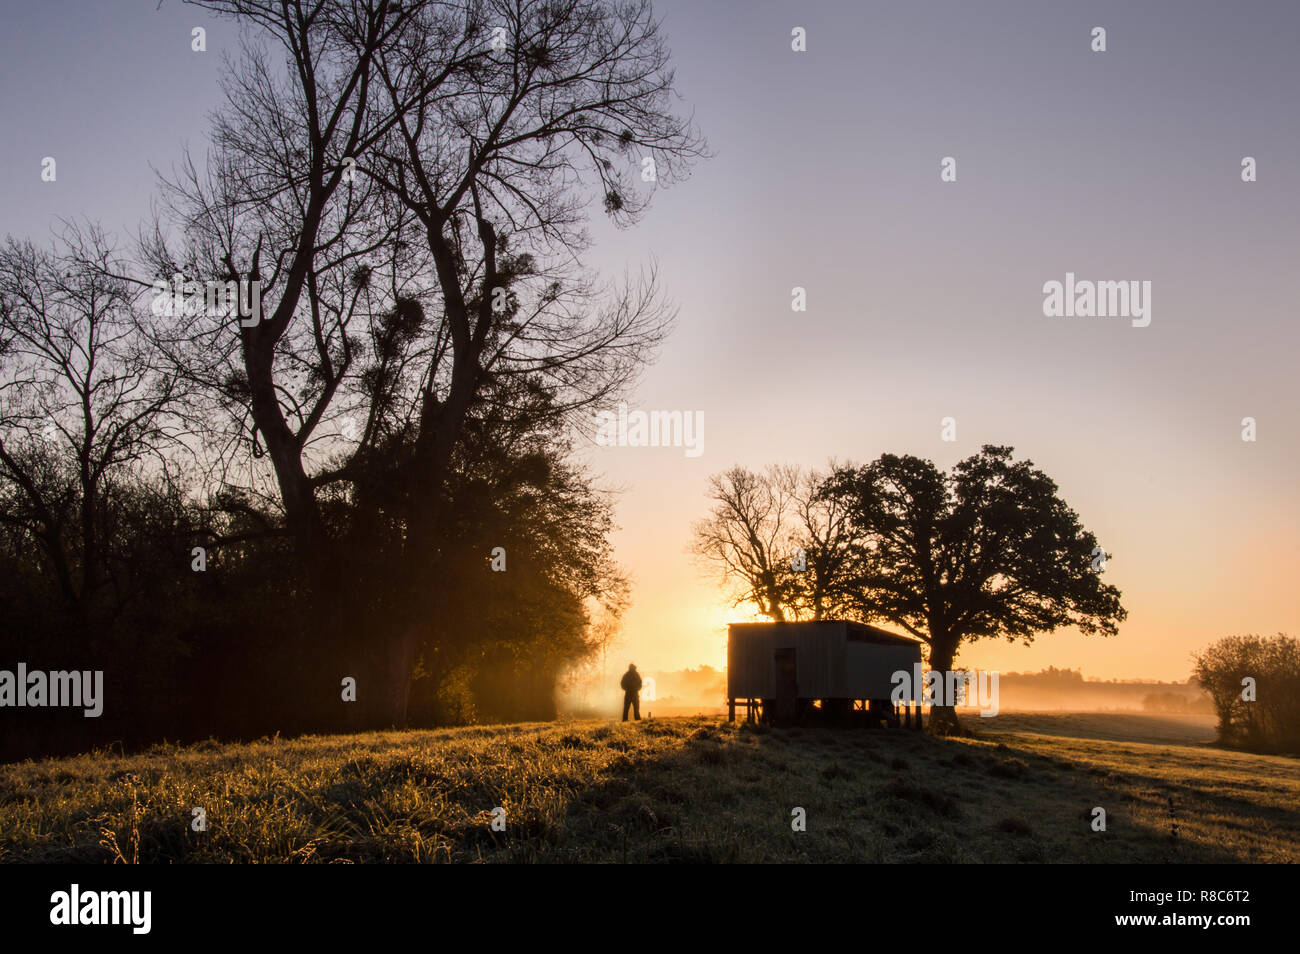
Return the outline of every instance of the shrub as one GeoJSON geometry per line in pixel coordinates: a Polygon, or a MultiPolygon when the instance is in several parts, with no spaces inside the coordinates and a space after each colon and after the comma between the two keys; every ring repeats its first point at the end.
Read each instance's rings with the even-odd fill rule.
{"type": "Polygon", "coordinates": [[[1219,640],[1195,657],[1194,674],[1211,697],[1217,717],[1220,741],[1254,749],[1277,749],[1300,750],[1300,640],[1280,633],[1272,637],[1249,635],[1230,636],[1219,640]],[[1246,679],[1254,679],[1254,699],[1248,698],[1244,686],[1246,679]]]}

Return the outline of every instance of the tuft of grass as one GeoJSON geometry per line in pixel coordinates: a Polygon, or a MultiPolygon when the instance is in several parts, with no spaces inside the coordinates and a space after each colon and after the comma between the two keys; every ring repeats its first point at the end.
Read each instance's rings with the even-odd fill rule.
{"type": "Polygon", "coordinates": [[[721,765],[726,761],[723,749],[719,745],[697,747],[696,756],[700,764],[716,766],[721,765]]]}
{"type": "Polygon", "coordinates": [[[856,776],[854,772],[844,767],[837,762],[833,762],[821,770],[820,774],[823,779],[829,782],[838,779],[852,779],[856,776]]]}
{"type": "Polygon", "coordinates": [[[947,793],[926,787],[900,777],[895,777],[878,790],[882,796],[897,799],[910,805],[922,806],[940,815],[951,817],[960,816],[961,810],[955,798],[947,793]]]}
{"type": "Polygon", "coordinates": [[[1013,817],[1004,817],[997,822],[994,826],[995,830],[1005,833],[1020,836],[1030,836],[1034,833],[1028,823],[1019,818],[1013,817]]]}
{"type": "Polygon", "coordinates": [[[993,760],[988,766],[988,773],[998,778],[1017,779],[1024,778],[1028,773],[1028,767],[1025,762],[1014,758],[993,760]]]}

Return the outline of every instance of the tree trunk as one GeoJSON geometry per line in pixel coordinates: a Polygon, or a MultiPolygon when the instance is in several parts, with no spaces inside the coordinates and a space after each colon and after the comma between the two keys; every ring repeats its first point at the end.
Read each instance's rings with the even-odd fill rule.
{"type": "MultiPolygon", "coordinates": [[[[438,551],[438,535],[445,525],[446,489],[456,447],[479,385],[479,345],[470,339],[463,299],[459,299],[451,317],[456,340],[451,388],[445,401],[440,404],[427,397],[423,407],[412,472],[411,505],[404,551],[406,613],[396,626],[387,645],[384,695],[389,719],[395,726],[405,727],[410,709],[411,682],[420,646],[426,637],[433,608],[430,598],[436,589],[437,564],[432,555],[438,551]]],[[[455,275],[454,270],[443,269],[445,255],[438,258],[441,279],[447,283],[455,275]]]]}
{"type": "Polygon", "coordinates": [[[942,696],[946,683],[946,673],[951,672],[957,649],[957,640],[946,634],[932,634],[931,646],[928,663],[930,671],[939,673],[941,678],[939,690],[940,695],[932,706],[930,714],[929,728],[932,733],[938,735],[966,735],[957,717],[954,706],[950,704],[940,704],[950,702],[942,696]]]}

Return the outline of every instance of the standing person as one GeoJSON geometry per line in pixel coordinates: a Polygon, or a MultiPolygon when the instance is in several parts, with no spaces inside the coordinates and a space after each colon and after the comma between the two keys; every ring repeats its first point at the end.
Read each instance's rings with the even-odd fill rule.
{"type": "Polygon", "coordinates": [[[633,709],[635,720],[639,720],[639,692],[642,686],[642,681],[636,669],[635,664],[630,664],[629,668],[622,678],[620,684],[624,692],[623,721],[627,721],[629,706],[633,709]]]}

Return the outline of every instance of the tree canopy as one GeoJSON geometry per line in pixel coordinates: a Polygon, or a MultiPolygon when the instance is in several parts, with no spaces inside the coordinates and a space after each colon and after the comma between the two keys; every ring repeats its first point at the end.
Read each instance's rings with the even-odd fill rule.
{"type": "MultiPolygon", "coordinates": [[[[1014,460],[1012,447],[987,445],[945,473],[929,461],[910,455],[884,454],[866,466],[832,466],[828,474],[799,482],[791,468],[772,468],[762,476],[737,468],[713,479],[710,490],[716,505],[710,517],[696,527],[695,550],[722,569],[725,578],[735,582],[738,602],[751,602],[772,620],[837,617],[892,624],[928,644],[931,669],[950,670],[962,644],[985,637],[1031,642],[1037,635],[1072,625],[1087,635],[1113,636],[1126,616],[1117,588],[1102,581],[1106,554],[1059,495],[1057,485],[1028,460],[1014,460]],[[786,555],[806,551],[807,568],[795,570],[786,555]]],[[[954,723],[951,707],[937,706],[939,723],[954,723]]]]}

